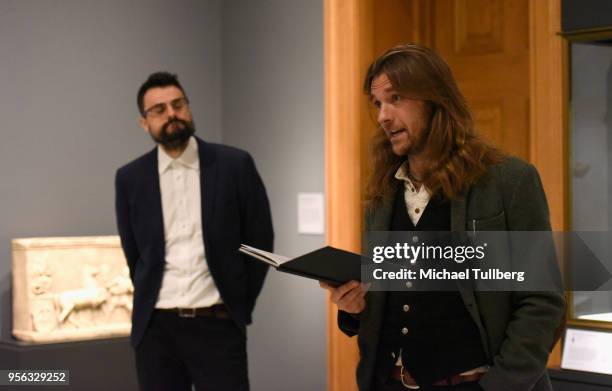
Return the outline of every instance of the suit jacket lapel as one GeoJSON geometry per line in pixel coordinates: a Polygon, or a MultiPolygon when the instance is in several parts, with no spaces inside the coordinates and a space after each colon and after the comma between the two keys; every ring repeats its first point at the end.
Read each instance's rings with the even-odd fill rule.
{"type": "Polygon", "coordinates": [[[209,243],[210,231],[214,226],[213,222],[215,193],[217,174],[217,166],[214,151],[206,142],[196,137],[198,144],[198,150],[200,169],[201,212],[202,225],[206,252],[209,253],[208,244],[209,243]]]}
{"type": "Polygon", "coordinates": [[[158,166],[158,152],[156,147],[154,150],[150,152],[149,161],[145,175],[145,181],[148,192],[144,193],[149,195],[151,204],[153,207],[149,210],[156,215],[151,217],[150,234],[152,238],[155,238],[152,245],[157,247],[156,250],[163,265],[165,258],[165,242],[164,231],[163,208],[161,198],[161,193],[158,166]]]}
{"type": "Polygon", "coordinates": [[[394,192],[391,194],[383,196],[385,197],[380,201],[380,205],[377,207],[371,208],[369,214],[367,211],[366,220],[366,231],[389,231],[393,209],[393,201],[395,194],[394,192]]]}
{"type": "Polygon", "coordinates": [[[451,231],[458,232],[465,231],[466,221],[466,200],[465,196],[461,196],[451,201],[451,231]]]}
{"type": "MultiPolygon", "coordinates": [[[[481,341],[486,353],[490,357],[487,335],[481,320],[479,311],[472,282],[457,280],[458,289],[467,310],[476,324],[480,332],[481,341]]],[[[460,237],[458,239],[462,241],[467,240],[466,228],[467,216],[467,207],[466,196],[461,196],[456,199],[451,201],[451,232],[459,233],[460,237]]]]}

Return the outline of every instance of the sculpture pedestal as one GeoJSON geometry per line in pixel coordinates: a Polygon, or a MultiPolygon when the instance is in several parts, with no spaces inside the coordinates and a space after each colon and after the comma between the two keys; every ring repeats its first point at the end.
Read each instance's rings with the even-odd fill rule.
{"type": "MultiPolygon", "coordinates": [[[[19,370],[36,369],[65,369],[70,371],[69,377],[70,381],[70,386],[44,386],[45,391],[57,390],[61,391],[74,390],[104,391],[109,390],[138,390],[133,348],[129,345],[129,338],[113,338],[74,342],[46,344],[36,344],[11,340],[0,340],[0,369],[15,369],[19,370]]],[[[40,386],[15,386],[18,391],[35,390],[41,391],[40,386]]]]}

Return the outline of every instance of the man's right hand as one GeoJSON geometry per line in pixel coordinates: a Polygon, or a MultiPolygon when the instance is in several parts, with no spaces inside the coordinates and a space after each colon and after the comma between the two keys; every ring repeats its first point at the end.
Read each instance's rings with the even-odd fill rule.
{"type": "Polygon", "coordinates": [[[334,287],[324,282],[320,281],[319,283],[321,287],[329,291],[331,295],[331,301],[337,305],[338,309],[351,314],[358,314],[362,312],[365,307],[365,295],[370,285],[371,284],[362,284],[359,282],[354,280],[338,287],[334,287]]]}

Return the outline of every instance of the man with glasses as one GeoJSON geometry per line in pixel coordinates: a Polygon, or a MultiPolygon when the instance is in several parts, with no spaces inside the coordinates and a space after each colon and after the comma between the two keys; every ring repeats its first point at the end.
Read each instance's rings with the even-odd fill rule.
{"type": "Polygon", "coordinates": [[[265,264],[246,260],[237,250],[241,243],[272,251],[273,234],[269,204],[263,183],[249,154],[235,148],[206,142],[194,136],[195,130],[188,99],[176,76],[166,72],[151,74],[138,92],[137,101],[141,116],[138,122],[157,144],[156,148],[119,169],[116,175],[116,212],[118,229],[134,288],[134,299],[131,340],[135,351],[138,379],[141,390],[191,390],[193,385],[196,390],[248,390],[246,347],[246,327],[251,321],[251,315],[267,271],[265,264]]]}

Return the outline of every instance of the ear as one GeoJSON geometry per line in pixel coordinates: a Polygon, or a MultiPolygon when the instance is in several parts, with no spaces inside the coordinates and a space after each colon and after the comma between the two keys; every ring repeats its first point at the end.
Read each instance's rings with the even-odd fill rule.
{"type": "Polygon", "coordinates": [[[149,126],[147,122],[145,117],[141,116],[140,116],[138,120],[139,126],[147,133],[149,133],[149,126]]]}

